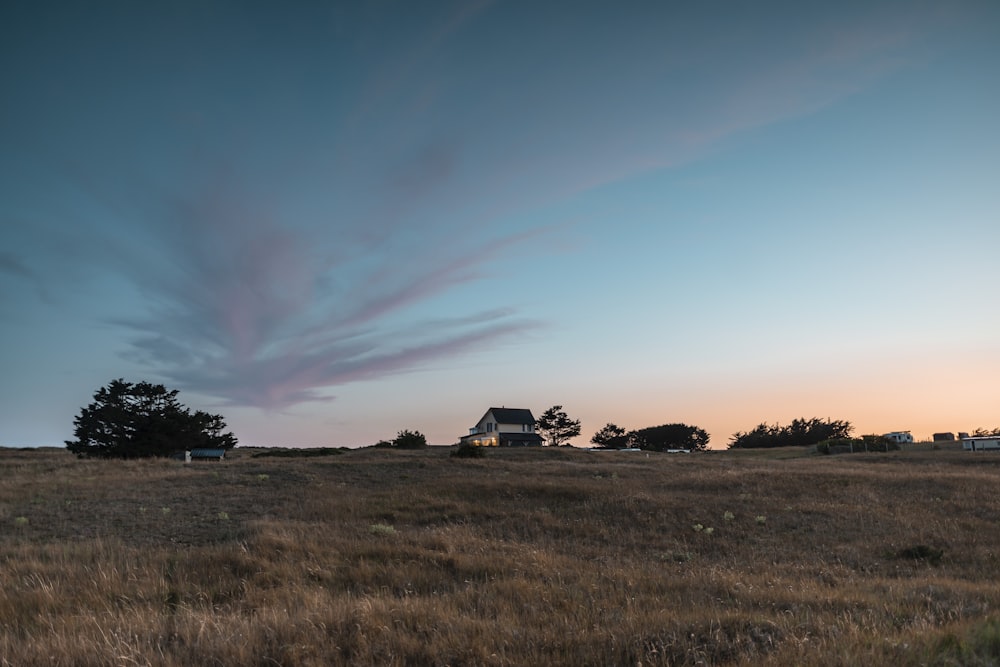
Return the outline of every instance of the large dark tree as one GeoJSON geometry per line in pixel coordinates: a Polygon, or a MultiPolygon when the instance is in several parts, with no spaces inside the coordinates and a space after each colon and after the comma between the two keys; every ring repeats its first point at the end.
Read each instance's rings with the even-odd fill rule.
{"type": "Polygon", "coordinates": [[[608,423],[592,436],[591,442],[599,447],[611,449],[620,449],[626,447],[628,443],[628,434],[625,429],[613,423],[608,423]]]}
{"type": "Polygon", "coordinates": [[[216,448],[229,449],[238,443],[233,433],[225,433],[226,425],[221,416],[198,411],[193,413],[176,400],[177,390],[168,390],[162,385],[156,385],[146,382],[130,383],[118,378],[97,391],[91,404],[82,409],[74,421],[76,441],[65,441],[69,451],[81,455],[109,458],[135,458],[167,456],[179,451],[201,448],[216,448]]]}
{"type": "Polygon", "coordinates": [[[812,419],[796,419],[788,426],[761,424],[747,432],[738,432],[733,435],[728,446],[730,448],[765,448],[791,446],[809,446],[828,440],[850,437],[853,427],[849,421],[812,419]]]}
{"type": "Polygon", "coordinates": [[[556,405],[545,411],[536,422],[536,429],[545,439],[549,446],[557,446],[565,442],[570,438],[579,436],[581,432],[581,421],[570,419],[561,405],[556,405]]]}
{"type": "Polygon", "coordinates": [[[704,451],[708,449],[709,435],[704,429],[680,423],[674,423],[640,429],[629,433],[628,438],[630,445],[644,450],[661,451],[680,449],[695,451],[704,451]]]}

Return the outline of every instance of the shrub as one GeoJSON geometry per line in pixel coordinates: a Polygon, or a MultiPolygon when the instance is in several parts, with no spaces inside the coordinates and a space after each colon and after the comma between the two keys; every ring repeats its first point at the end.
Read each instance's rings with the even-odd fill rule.
{"type": "Polygon", "coordinates": [[[397,436],[392,442],[392,446],[399,449],[419,449],[427,446],[426,437],[418,431],[403,430],[398,432],[397,436]]]}
{"type": "Polygon", "coordinates": [[[899,550],[894,555],[895,559],[908,560],[917,560],[924,561],[934,566],[939,565],[944,555],[944,551],[924,544],[920,544],[899,550]]]}
{"type": "Polygon", "coordinates": [[[870,434],[862,436],[858,444],[867,451],[896,451],[900,449],[899,444],[888,439],[881,435],[870,434]]]}
{"type": "Polygon", "coordinates": [[[369,533],[373,535],[384,536],[396,535],[396,530],[392,525],[381,523],[377,523],[369,526],[369,533]]]}
{"type": "Polygon", "coordinates": [[[457,458],[483,458],[485,455],[485,448],[468,443],[460,443],[456,449],[449,456],[457,458]]]}

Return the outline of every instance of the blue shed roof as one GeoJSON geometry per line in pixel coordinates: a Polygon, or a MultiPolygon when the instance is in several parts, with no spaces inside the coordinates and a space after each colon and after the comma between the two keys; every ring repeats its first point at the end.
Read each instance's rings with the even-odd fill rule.
{"type": "Polygon", "coordinates": [[[190,453],[192,458],[223,458],[225,454],[225,449],[192,449],[190,453]]]}

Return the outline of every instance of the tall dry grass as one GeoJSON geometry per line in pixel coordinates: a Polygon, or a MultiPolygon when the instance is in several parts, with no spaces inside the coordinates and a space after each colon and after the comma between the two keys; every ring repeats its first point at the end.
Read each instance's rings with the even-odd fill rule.
{"type": "Polygon", "coordinates": [[[773,458],[726,452],[689,456],[559,450],[492,451],[487,459],[459,460],[434,449],[417,452],[367,450],[317,459],[256,459],[241,451],[224,464],[80,461],[61,451],[0,452],[0,665],[526,665],[845,665],[872,664],[919,665],[996,664],[1000,658],[997,516],[1000,457],[962,452],[911,452],[833,457],[773,458]]]}

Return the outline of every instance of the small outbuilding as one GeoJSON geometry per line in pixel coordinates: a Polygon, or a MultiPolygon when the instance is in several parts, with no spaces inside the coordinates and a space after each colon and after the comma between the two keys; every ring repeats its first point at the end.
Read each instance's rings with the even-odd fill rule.
{"type": "Polygon", "coordinates": [[[934,433],[932,437],[934,442],[951,442],[955,441],[955,437],[954,433],[948,432],[944,432],[942,433],[934,433]]]}
{"type": "Polygon", "coordinates": [[[1000,436],[971,436],[962,438],[963,449],[970,451],[985,451],[1000,450],[1000,436]]]}
{"type": "Polygon", "coordinates": [[[185,462],[200,461],[223,461],[225,457],[226,449],[213,449],[203,448],[201,449],[193,449],[186,452],[185,462]]]}
{"type": "Polygon", "coordinates": [[[912,435],[909,431],[895,431],[883,435],[884,438],[890,442],[898,444],[910,443],[914,442],[912,435]]]}

